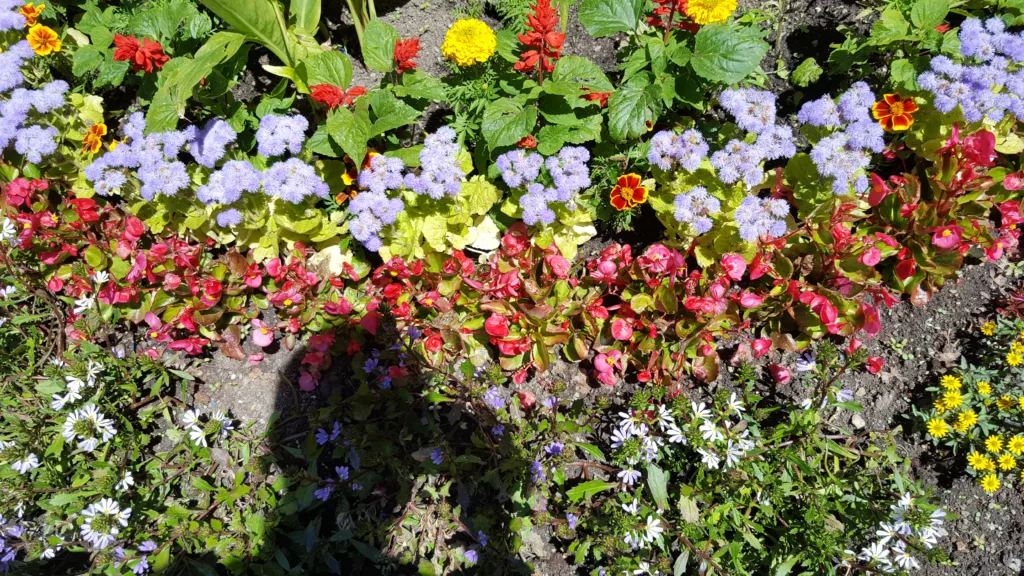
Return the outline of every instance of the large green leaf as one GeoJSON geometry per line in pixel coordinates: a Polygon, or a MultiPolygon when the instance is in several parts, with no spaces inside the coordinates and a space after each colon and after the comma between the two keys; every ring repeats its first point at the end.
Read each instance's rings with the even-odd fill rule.
{"type": "Polygon", "coordinates": [[[413,69],[402,74],[401,83],[394,86],[394,93],[400,97],[406,97],[431,101],[436,102],[444,102],[446,97],[444,86],[438,79],[422,71],[413,69]]]}
{"type": "Polygon", "coordinates": [[[646,8],[647,0],[583,0],[578,12],[579,20],[590,34],[595,37],[610,36],[622,32],[629,32],[635,30],[646,8]]]}
{"type": "Polygon", "coordinates": [[[394,50],[399,37],[397,31],[390,25],[378,19],[375,19],[369,22],[364,33],[363,54],[366,65],[372,69],[385,73],[390,72],[394,69],[394,50]]]}
{"type": "Polygon", "coordinates": [[[669,506],[667,494],[667,486],[668,476],[664,471],[654,464],[647,465],[647,480],[648,486],[655,501],[659,508],[667,510],[669,506]]]}
{"type": "Polygon", "coordinates": [[[696,37],[691,63],[695,72],[705,79],[728,84],[738,82],[755,70],[770,47],[751,30],[730,24],[713,23],[701,28],[696,37]]]}
{"type": "Polygon", "coordinates": [[[161,73],[162,83],[155,96],[147,113],[147,131],[152,132],[160,132],[175,129],[179,117],[184,113],[186,104],[196,86],[213,71],[214,67],[232,58],[243,44],[246,39],[243,35],[231,32],[217,32],[195,54],[193,58],[185,57],[176,58],[167,63],[161,73]]]}
{"type": "Polygon", "coordinates": [[[280,4],[274,0],[201,0],[204,5],[238,32],[261,44],[273,52],[286,66],[294,68],[297,63],[293,48],[294,42],[289,38],[288,24],[280,4]]]}
{"type": "Polygon", "coordinates": [[[653,114],[647,104],[645,91],[650,84],[649,74],[639,74],[634,76],[614,93],[609,99],[608,106],[609,131],[612,138],[617,141],[638,137],[647,132],[646,122],[652,119],[653,114]]]}
{"type": "Polygon", "coordinates": [[[572,83],[580,87],[586,87],[598,92],[608,92],[613,91],[614,87],[600,68],[588,59],[577,56],[563,56],[557,63],[553,72],[552,77],[555,81],[572,83]]]}
{"type": "Polygon", "coordinates": [[[294,21],[296,27],[307,34],[315,34],[318,28],[321,15],[321,0],[291,0],[289,8],[289,15],[294,21]]]}
{"type": "Polygon", "coordinates": [[[603,491],[616,487],[618,483],[599,480],[592,480],[578,485],[566,492],[566,494],[571,502],[578,502],[584,499],[588,499],[603,491]]]}
{"type": "Polygon", "coordinates": [[[950,10],[950,0],[917,0],[911,8],[911,20],[916,27],[923,29],[931,29],[941,24],[950,10]]]}
{"type": "Polygon", "coordinates": [[[513,99],[505,98],[490,103],[484,113],[482,123],[482,133],[490,149],[513,145],[526,136],[530,135],[536,124],[538,112],[536,106],[530,105],[524,107],[513,99]]]}
{"type": "Polygon", "coordinates": [[[352,66],[348,56],[340,52],[330,50],[312,54],[303,59],[296,69],[297,76],[308,86],[314,86],[320,84],[329,84],[347,91],[352,77],[352,66]]]}
{"type": "Polygon", "coordinates": [[[364,128],[356,119],[353,113],[344,107],[337,107],[329,113],[327,121],[328,134],[345,152],[356,165],[360,166],[366,154],[368,134],[364,128]]]}
{"type": "Polygon", "coordinates": [[[370,105],[376,118],[369,132],[370,138],[390,130],[411,124],[417,121],[420,115],[419,111],[400,100],[388,89],[374,91],[370,96],[370,105]]]}

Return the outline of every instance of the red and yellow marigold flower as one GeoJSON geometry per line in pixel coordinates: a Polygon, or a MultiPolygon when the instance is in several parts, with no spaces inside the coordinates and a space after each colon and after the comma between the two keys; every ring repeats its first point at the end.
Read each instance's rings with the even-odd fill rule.
{"type": "Polygon", "coordinates": [[[647,188],[641,185],[641,178],[638,174],[633,173],[618,177],[617,184],[612,191],[610,197],[610,201],[613,207],[620,211],[631,209],[637,205],[645,203],[648,197],[648,192],[647,188]]]}
{"type": "Polygon", "coordinates": [[[37,55],[46,56],[52,53],[61,51],[62,44],[59,36],[54,30],[44,25],[37,24],[30,27],[26,38],[30,46],[37,55]]]}
{"type": "Polygon", "coordinates": [[[45,8],[45,4],[40,4],[37,6],[32,2],[28,2],[18,10],[26,20],[26,26],[33,26],[38,24],[39,18],[45,8]]]}
{"type": "Polygon", "coordinates": [[[872,115],[886,131],[904,131],[910,128],[914,121],[912,114],[918,111],[918,107],[912,99],[904,99],[898,94],[885,94],[882,99],[874,104],[872,108],[872,115]]]}
{"type": "Polygon", "coordinates": [[[83,153],[91,153],[95,154],[103,146],[102,137],[107,134],[107,128],[104,123],[97,123],[90,127],[83,139],[83,153]]]}

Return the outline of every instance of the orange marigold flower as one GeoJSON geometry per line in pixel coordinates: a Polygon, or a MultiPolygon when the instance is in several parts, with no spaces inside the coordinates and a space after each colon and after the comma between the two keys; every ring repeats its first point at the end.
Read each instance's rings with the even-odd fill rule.
{"type": "Polygon", "coordinates": [[[641,178],[638,174],[632,173],[618,177],[617,184],[612,191],[610,197],[610,203],[619,211],[630,209],[638,205],[646,202],[648,197],[648,191],[646,187],[641,186],[641,178]]]}
{"type": "Polygon", "coordinates": [[[83,139],[83,153],[97,153],[102,146],[102,137],[107,134],[107,126],[103,123],[97,123],[90,127],[83,139]]]}
{"type": "Polygon", "coordinates": [[[60,38],[54,30],[44,25],[36,24],[30,28],[26,38],[30,46],[37,55],[46,56],[54,52],[60,52],[62,45],[60,38]]]}
{"type": "Polygon", "coordinates": [[[918,107],[912,99],[904,99],[898,94],[885,94],[882,99],[874,104],[872,108],[872,115],[886,131],[905,131],[913,124],[914,120],[912,114],[918,111],[918,107]]]}
{"type": "Polygon", "coordinates": [[[39,18],[45,7],[45,4],[41,4],[36,7],[33,2],[28,2],[18,10],[24,17],[26,21],[26,26],[33,26],[37,24],[39,20],[39,18]]]}

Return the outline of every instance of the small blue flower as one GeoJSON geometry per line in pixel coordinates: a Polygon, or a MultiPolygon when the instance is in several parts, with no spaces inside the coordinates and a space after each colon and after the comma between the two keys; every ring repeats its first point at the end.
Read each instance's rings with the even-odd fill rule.
{"type": "Polygon", "coordinates": [[[477,536],[477,538],[482,547],[486,547],[487,545],[487,535],[482,531],[478,531],[477,536]]]}
{"type": "Polygon", "coordinates": [[[477,563],[478,559],[478,554],[476,550],[469,550],[465,552],[465,557],[468,563],[473,564],[477,563]]]}
{"type": "Polygon", "coordinates": [[[577,527],[578,518],[575,514],[567,513],[566,516],[568,527],[573,530],[577,527]]]}
{"type": "Polygon", "coordinates": [[[432,462],[436,465],[441,465],[444,459],[442,451],[438,448],[434,448],[431,453],[430,457],[432,462]]]}

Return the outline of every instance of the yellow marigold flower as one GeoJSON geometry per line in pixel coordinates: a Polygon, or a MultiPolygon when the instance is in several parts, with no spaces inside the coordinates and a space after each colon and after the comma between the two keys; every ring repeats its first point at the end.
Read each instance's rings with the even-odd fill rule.
{"type": "Polygon", "coordinates": [[[83,139],[83,153],[97,153],[102,146],[102,137],[107,134],[107,128],[105,124],[101,122],[90,127],[83,139]]]}
{"type": "Polygon", "coordinates": [[[946,392],[942,399],[945,409],[952,410],[962,405],[963,401],[963,396],[960,392],[953,390],[946,392]]]}
{"type": "Polygon", "coordinates": [[[998,408],[1002,410],[1011,410],[1016,406],[1017,402],[1011,396],[1005,395],[999,398],[996,403],[998,408]]]}
{"type": "Polygon", "coordinates": [[[996,328],[996,323],[992,321],[988,321],[981,326],[981,330],[982,334],[986,336],[991,336],[995,334],[996,328]]]}
{"type": "Polygon", "coordinates": [[[443,55],[450,61],[461,67],[465,67],[484,62],[492,57],[497,45],[495,32],[485,23],[476,19],[460,19],[453,24],[446,34],[441,49],[443,55]]]}
{"type": "Polygon", "coordinates": [[[962,387],[962,382],[960,378],[952,375],[944,375],[940,380],[941,386],[947,390],[958,390],[962,387]]]}
{"type": "Polygon", "coordinates": [[[41,4],[36,7],[33,2],[28,2],[18,10],[24,17],[26,21],[26,26],[32,26],[37,24],[40,16],[45,7],[45,4],[41,4]]]}
{"type": "Polygon", "coordinates": [[[998,459],[998,464],[1000,469],[1006,471],[1013,470],[1016,466],[1016,459],[1012,455],[1008,454],[1004,454],[998,459]]]}
{"type": "Polygon", "coordinates": [[[999,479],[993,474],[989,474],[984,477],[980,479],[980,484],[985,491],[989,493],[992,493],[999,489],[1000,485],[1001,485],[999,479]]]}
{"type": "Polygon", "coordinates": [[[946,436],[949,432],[950,428],[944,419],[939,418],[934,418],[929,421],[927,425],[928,433],[932,436],[940,439],[946,436]]]}
{"type": "Polygon", "coordinates": [[[985,446],[988,451],[992,453],[997,453],[1001,451],[1003,447],[1003,440],[1000,434],[988,437],[985,441],[985,446]]]}
{"type": "Polygon", "coordinates": [[[686,5],[686,13],[689,18],[699,25],[704,25],[717,22],[725,22],[728,18],[737,8],[737,0],[690,0],[686,5]]]}
{"type": "Polygon", "coordinates": [[[1007,444],[1007,450],[1014,454],[1018,456],[1024,454],[1024,437],[1017,435],[1011,438],[1010,438],[1007,444]]]}
{"type": "Polygon", "coordinates": [[[31,27],[26,37],[30,46],[38,56],[46,56],[54,52],[60,52],[62,44],[60,39],[56,32],[47,26],[36,24],[31,27]]]}
{"type": "Polygon", "coordinates": [[[1010,350],[1017,354],[1024,354],[1024,344],[1018,341],[1016,341],[1011,344],[1010,350]]]}
{"type": "Polygon", "coordinates": [[[963,426],[965,430],[977,423],[978,417],[975,411],[971,409],[967,409],[960,414],[958,420],[957,424],[963,426]]]}
{"type": "Polygon", "coordinates": [[[987,382],[982,381],[977,383],[977,389],[978,393],[983,395],[987,395],[991,394],[991,385],[987,382]]]}
{"type": "Polygon", "coordinates": [[[1024,357],[1019,353],[1010,351],[1006,356],[1005,359],[1007,365],[1011,367],[1019,367],[1024,361],[1024,357]]]}

